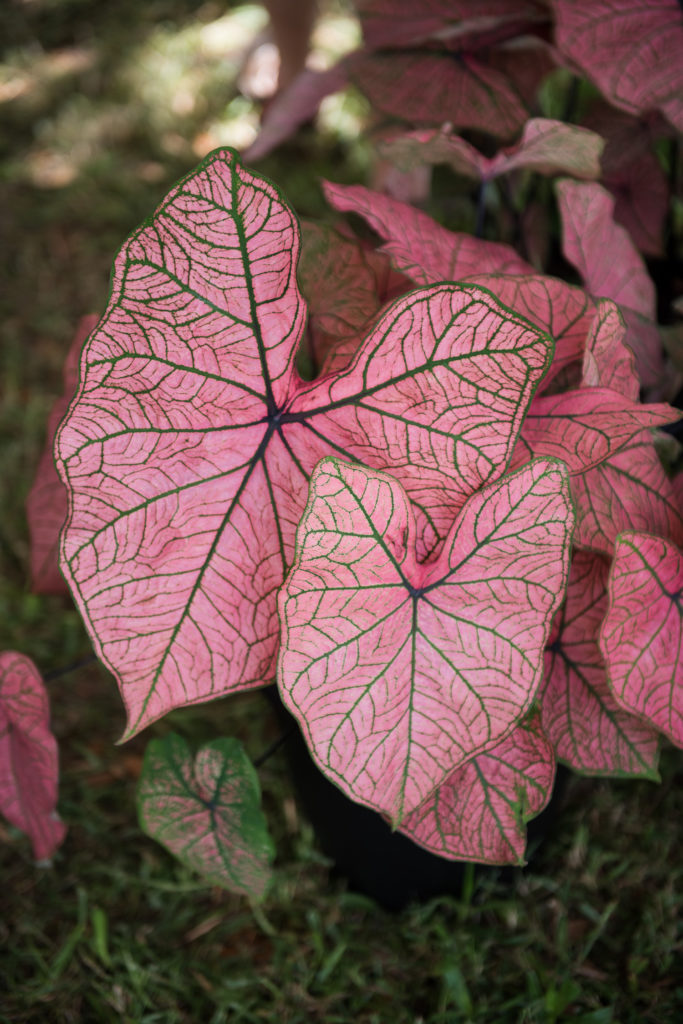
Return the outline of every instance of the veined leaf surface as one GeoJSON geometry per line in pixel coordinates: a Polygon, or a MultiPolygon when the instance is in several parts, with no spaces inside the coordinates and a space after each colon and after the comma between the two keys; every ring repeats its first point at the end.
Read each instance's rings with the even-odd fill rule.
{"type": "Polygon", "coordinates": [[[590,471],[572,477],[572,493],[575,501],[576,521],[574,542],[577,546],[612,555],[618,533],[634,530],[656,534],[669,539],[683,548],[683,510],[680,502],[656,452],[650,432],[646,430],[636,435],[631,442],[590,471]]]}
{"type": "Polygon", "coordinates": [[[626,532],[617,537],[614,559],[609,579],[609,605],[600,635],[600,647],[607,666],[609,684],[618,703],[626,710],[639,715],[679,746],[683,745],[683,556],[678,548],[666,540],[646,534],[626,532]]]}
{"type": "Polygon", "coordinates": [[[607,609],[607,581],[610,563],[594,553],[578,551],[573,555],[565,601],[556,618],[545,655],[545,673],[539,701],[543,729],[553,744],[558,757],[576,771],[591,775],[642,776],[657,780],[659,741],[657,732],[633,714],[629,714],[617,704],[609,689],[605,668],[598,644],[599,630],[607,609]]]}
{"type": "MultiPolygon", "coordinates": [[[[573,540],[576,546],[612,555],[617,534],[631,530],[653,533],[683,545],[683,517],[681,508],[655,449],[650,430],[640,430],[624,447],[610,453],[603,462],[572,478],[572,492],[575,503],[576,522],[573,540]]],[[[623,344],[625,328],[617,307],[610,300],[599,300],[594,324],[587,339],[582,372],[583,382],[590,387],[608,387],[625,396],[630,404],[638,399],[639,383],[630,349],[623,344]]]]}
{"type": "Polygon", "coordinates": [[[307,348],[313,369],[319,370],[324,365],[326,371],[345,369],[360,346],[366,327],[381,308],[378,283],[372,264],[357,241],[344,238],[330,227],[312,222],[302,222],[302,250],[298,270],[298,280],[308,307],[307,348]]]}
{"type": "Polygon", "coordinates": [[[639,374],[644,385],[657,383],[661,367],[661,345],[655,324],[656,304],[655,290],[643,260],[625,229],[614,222],[614,198],[600,185],[593,182],[578,182],[564,179],[555,183],[562,222],[562,247],[565,257],[580,273],[588,290],[596,297],[610,298],[619,305],[627,325],[626,342],[634,353],[639,374]]]}
{"type": "Polygon", "coordinates": [[[572,286],[559,279],[544,275],[486,274],[477,274],[467,278],[469,282],[483,286],[492,292],[500,302],[527,318],[538,327],[552,336],[556,345],[550,369],[539,387],[539,393],[543,393],[557,376],[573,364],[581,362],[589,334],[593,325],[595,314],[595,305],[583,289],[572,286]]]}
{"type": "Polygon", "coordinates": [[[277,675],[284,702],[301,725],[310,749],[322,770],[352,798],[380,811],[397,824],[433,794],[451,773],[501,741],[528,711],[540,680],[543,648],[565,585],[573,516],[565,466],[552,460],[538,460],[472,495],[454,523],[437,558],[426,564],[417,562],[415,520],[405,491],[393,477],[333,459],[321,461],[311,480],[309,501],[298,531],[296,558],[278,599],[283,634],[277,675]]]}
{"type": "Polygon", "coordinates": [[[50,729],[48,696],[38,669],[30,659],[15,652],[7,651],[0,654],[0,812],[12,824],[30,836],[35,858],[40,861],[49,859],[65,837],[66,828],[56,813],[58,775],[58,753],[56,740],[50,729]]]}
{"type": "Polygon", "coordinates": [[[133,235],[117,258],[109,307],[82,354],[80,389],[57,438],[58,466],[70,493],[70,512],[62,543],[62,565],[99,655],[117,676],[129,717],[128,736],[172,708],[270,682],[273,676],[278,632],[275,595],[293,553],[295,529],[306,501],[309,475],[320,458],[331,453],[395,472],[403,481],[417,510],[420,542],[425,553],[433,549],[470,493],[504,470],[534,387],[545,373],[550,357],[550,339],[474,286],[443,285],[408,294],[389,307],[373,327],[347,370],[305,384],[293,367],[306,312],[295,278],[299,241],[295,217],[273,186],[244,170],[230,151],[217,151],[171,192],[154,216],[133,235]]]}
{"type": "Polygon", "coordinates": [[[522,432],[513,461],[516,466],[532,454],[563,458],[572,474],[585,473],[622,449],[645,429],[676,421],[679,417],[678,411],[663,403],[643,405],[629,400],[617,392],[605,387],[581,388],[555,395],[534,398],[522,428],[522,432]]]}
{"type": "Polygon", "coordinates": [[[512,732],[496,746],[472,759],[455,772],[419,807],[407,816],[400,827],[401,831],[432,852],[445,857],[491,864],[523,863],[526,840],[526,823],[543,809],[551,795],[555,773],[555,759],[553,749],[542,731],[537,715],[516,726],[512,732]]]}
{"type": "Polygon", "coordinates": [[[147,747],[138,787],[137,800],[141,828],[209,882],[255,899],[262,896],[269,881],[274,849],[260,805],[260,789],[256,771],[239,741],[231,738],[217,739],[203,746],[194,757],[187,743],[181,736],[172,733],[162,739],[151,740],[147,747]]]}
{"type": "Polygon", "coordinates": [[[527,263],[508,245],[485,241],[463,233],[450,232],[424,213],[407,204],[372,191],[362,186],[345,186],[324,181],[323,190],[330,205],[339,212],[349,212],[361,215],[384,240],[382,250],[388,253],[397,269],[408,276],[417,284],[427,284],[443,281],[459,281],[471,276],[492,273],[533,274],[533,267],[527,263]]]}
{"type": "Polygon", "coordinates": [[[448,54],[425,51],[383,51],[379,53],[358,53],[346,59],[350,77],[377,110],[405,121],[434,125],[449,122],[460,128],[480,129],[502,138],[509,138],[519,130],[527,118],[527,112],[513,84],[507,76],[468,53],[460,54],[457,60],[448,54]]]}
{"type": "Polygon", "coordinates": [[[659,108],[679,130],[683,130],[683,14],[676,0],[553,0],[557,22],[556,37],[558,48],[578,65],[612,103],[630,112],[639,113],[659,108]]]}

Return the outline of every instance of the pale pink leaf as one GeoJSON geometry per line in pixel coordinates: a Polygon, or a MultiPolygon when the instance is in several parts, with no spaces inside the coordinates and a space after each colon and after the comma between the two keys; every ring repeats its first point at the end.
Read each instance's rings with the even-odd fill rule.
{"type": "Polygon", "coordinates": [[[637,402],[640,389],[632,351],[624,343],[626,332],[626,326],[617,306],[610,300],[598,300],[592,324],[587,335],[583,360],[582,377],[583,384],[587,387],[607,387],[622,394],[631,402],[637,402]]]}
{"type": "Polygon", "coordinates": [[[55,467],[53,447],[56,430],[77,390],[78,380],[78,362],[83,343],[98,321],[94,314],[82,317],[66,357],[63,369],[63,394],[55,402],[48,419],[45,444],[26,503],[26,511],[30,537],[31,588],[35,593],[50,594],[62,594],[69,592],[59,568],[59,537],[67,516],[67,493],[55,467]]]}
{"type": "Polygon", "coordinates": [[[342,90],[347,84],[348,78],[344,60],[323,72],[307,68],[299,74],[284,91],[275,96],[265,112],[259,132],[256,138],[244,152],[244,160],[250,163],[260,160],[291,136],[296,130],[315,116],[323,99],[327,96],[342,90]]]}
{"type": "Polygon", "coordinates": [[[241,743],[233,738],[218,739],[204,745],[194,757],[185,739],[173,732],[163,738],[149,741],[136,794],[141,829],[168,849],[184,863],[204,877],[207,882],[256,899],[263,896],[271,875],[270,863],[274,856],[274,849],[260,805],[260,788],[257,774],[241,743]]]}
{"type": "Polygon", "coordinates": [[[573,554],[566,599],[556,618],[545,655],[545,675],[539,701],[542,725],[560,760],[578,772],[591,775],[621,776],[642,776],[657,780],[659,735],[641,720],[619,707],[609,689],[604,664],[598,644],[599,630],[607,609],[607,583],[609,564],[598,555],[580,551],[573,554]]]}
{"type": "Polygon", "coordinates": [[[526,842],[526,823],[543,809],[551,795],[555,772],[554,752],[534,716],[517,725],[509,735],[494,747],[472,759],[455,772],[421,805],[404,819],[399,830],[430,851],[444,857],[490,864],[522,864],[526,842]]]}
{"type": "Polygon", "coordinates": [[[399,167],[409,170],[421,164],[448,164],[457,174],[489,180],[518,169],[529,169],[545,175],[565,173],[579,178],[592,179],[600,177],[600,156],[604,143],[597,134],[587,129],[544,118],[534,118],[526,122],[520,142],[488,158],[459,136],[443,130],[420,129],[406,133],[384,137],[380,145],[380,152],[396,161],[399,167]]]}
{"type": "Polygon", "coordinates": [[[683,746],[683,555],[678,547],[666,540],[643,533],[625,532],[618,536],[609,581],[609,605],[600,634],[600,648],[606,663],[609,683],[616,700],[626,710],[640,716],[679,746],[683,746]]]}
{"type": "Polygon", "coordinates": [[[422,546],[428,552],[445,536],[454,515],[471,492],[503,473],[533,390],[549,363],[549,339],[475,286],[446,285],[411,293],[393,304],[374,325],[347,371],[304,384],[292,367],[304,326],[305,310],[295,277],[299,243],[295,217],[271,184],[248,173],[229,151],[218,151],[171,192],[154,217],[133,235],[117,259],[108,310],[83,351],[80,392],[58,434],[59,467],[71,494],[69,520],[63,536],[62,566],[99,656],[115,673],[128,711],[128,736],[175,707],[268,683],[273,677],[278,631],[275,595],[293,553],[295,530],[306,502],[309,476],[321,456],[332,453],[397,473],[416,506],[422,546]]]}
{"type": "Polygon", "coordinates": [[[583,179],[594,179],[600,176],[600,158],[604,144],[597,134],[587,129],[546,118],[534,118],[526,121],[520,142],[496,155],[492,160],[489,174],[494,177],[522,167],[544,175],[564,173],[583,179]]]}
{"type": "Polygon", "coordinates": [[[572,478],[572,493],[575,501],[576,519],[574,542],[577,546],[612,555],[618,533],[629,530],[652,533],[669,539],[683,548],[683,510],[658,456],[649,431],[642,431],[627,445],[595,468],[572,478]]]}
{"type": "Polygon", "coordinates": [[[556,457],[565,461],[571,473],[584,473],[603,462],[624,447],[645,428],[651,428],[675,421],[680,414],[672,407],[662,403],[645,405],[627,400],[624,396],[608,388],[593,387],[579,389],[554,395],[534,398],[524,423],[513,465],[519,465],[525,461],[524,453],[556,457]]]}
{"type": "Polygon", "coordinates": [[[611,103],[631,113],[639,113],[659,108],[679,130],[683,130],[683,16],[678,0],[633,0],[629,3],[619,0],[554,0],[557,46],[596,84],[611,103]]]}
{"type": "Polygon", "coordinates": [[[642,258],[624,228],[614,222],[614,199],[603,187],[595,183],[580,183],[565,179],[556,184],[562,223],[562,246],[565,257],[580,273],[589,291],[596,297],[611,298],[620,306],[627,325],[626,342],[633,351],[643,385],[656,384],[661,367],[661,347],[655,325],[655,290],[642,258]]]}
{"type": "Polygon", "coordinates": [[[378,150],[387,160],[392,161],[403,171],[409,171],[424,164],[434,165],[443,164],[448,165],[455,173],[472,178],[485,178],[490,168],[491,160],[487,158],[463,138],[444,129],[417,129],[411,132],[393,133],[380,137],[377,143],[378,150]]]}
{"type": "Polygon", "coordinates": [[[363,186],[344,186],[324,181],[323,189],[328,202],[336,211],[354,213],[363,217],[385,242],[381,250],[388,253],[397,269],[419,284],[462,280],[473,275],[491,273],[528,274],[534,271],[510,246],[477,239],[468,234],[452,232],[442,227],[426,214],[408,205],[371,191],[363,186]]]}
{"type": "Polygon", "coordinates": [[[348,75],[378,111],[411,123],[438,125],[448,121],[458,128],[478,129],[501,138],[509,138],[520,130],[528,115],[509,78],[466,52],[456,56],[426,51],[366,53],[360,52],[347,59],[348,75]]]}
{"type": "Polygon", "coordinates": [[[58,777],[58,753],[56,740],[50,730],[48,696],[38,669],[30,659],[16,652],[6,651],[0,654],[0,812],[11,824],[25,832],[31,840],[35,858],[39,861],[49,860],[65,837],[66,828],[56,812],[58,777]]]}
{"type": "Polygon", "coordinates": [[[457,769],[502,741],[529,710],[540,681],[543,648],[565,585],[573,516],[565,467],[554,461],[539,459],[515,474],[482,488],[467,501],[452,527],[437,558],[426,564],[417,562],[415,519],[405,491],[391,476],[325,458],[311,478],[309,501],[298,531],[295,561],[278,598],[283,634],[277,675],[284,702],[298,720],[318,766],[352,798],[380,811],[398,825],[457,769]]]}
{"type": "Polygon", "coordinates": [[[613,299],[618,304],[653,319],[655,312],[655,290],[644,263],[625,230],[613,222],[614,198],[598,183],[579,183],[567,179],[555,183],[562,220],[562,246],[565,257],[580,273],[589,289],[595,296],[613,299]]]}

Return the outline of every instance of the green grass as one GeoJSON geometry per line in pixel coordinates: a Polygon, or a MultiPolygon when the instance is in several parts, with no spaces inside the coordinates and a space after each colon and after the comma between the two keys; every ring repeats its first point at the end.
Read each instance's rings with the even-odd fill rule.
{"type": "MultiPolygon", "coordinates": [[[[325,1022],[438,1024],[572,1021],[665,1024],[678,1020],[683,1009],[681,843],[683,759],[675,750],[665,750],[661,784],[573,780],[559,823],[530,868],[504,883],[492,872],[479,873],[461,900],[441,899],[391,916],[334,878],[292,793],[282,751],[260,768],[264,805],[279,849],[273,886],[258,913],[244,900],[200,883],[139,830],[135,815],[135,786],[146,739],[172,727],[196,743],[222,733],[238,735],[256,756],[276,737],[278,728],[259,694],[178,712],[123,747],[115,746],[125,720],[115,685],[103,669],[93,665],[56,677],[48,684],[61,758],[60,811],[70,830],[50,869],[36,869],[26,837],[0,823],[3,884],[0,924],[0,1020],[16,1022],[325,1022]]],[[[234,58],[196,67],[196,28],[225,14],[223,6],[179,0],[103,4],[97,0],[38,0],[1,6],[0,151],[5,202],[0,234],[2,516],[0,520],[0,647],[22,650],[48,673],[88,655],[90,645],[69,599],[38,597],[28,591],[28,537],[23,505],[42,446],[46,415],[60,388],[61,363],[80,315],[104,308],[112,257],[131,229],[153,209],[171,183],[198,161],[191,142],[235,109],[234,58]],[[199,100],[171,129],[162,80],[147,94],[141,87],[148,53],[166,54],[170,92],[186,80],[196,84],[199,100]]],[[[323,210],[316,179],[359,180],[365,167],[363,147],[308,132],[261,165],[304,215],[323,210]]]]}

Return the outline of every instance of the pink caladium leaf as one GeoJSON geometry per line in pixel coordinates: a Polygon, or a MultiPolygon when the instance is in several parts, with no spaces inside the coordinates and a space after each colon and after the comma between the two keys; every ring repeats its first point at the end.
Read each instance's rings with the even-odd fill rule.
{"type": "Polygon", "coordinates": [[[565,466],[552,460],[539,460],[472,495],[458,515],[437,558],[428,563],[417,562],[415,519],[405,491],[394,477],[329,458],[322,460],[311,479],[309,501],[298,531],[295,561],[278,598],[282,629],[278,680],[284,702],[300,724],[312,754],[323,771],[352,798],[382,812],[397,826],[458,768],[502,741],[529,710],[540,681],[543,648],[565,585],[573,516],[565,466]]]}
{"type": "Polygon", "coordinates": [[[574,542],[577,546],[612,555],[618,533],[629,530],[652,533],[669,539],[683,548],[683,518],[681,502],[677,499],[672,482],[667,476],[655,448],[650,431],[642,431],[627,445],[595,468],[572,478],[572,493],[575,501],[576,519],[574,542]]]}
{"type": "Polygon", "coordinates": [[[428,284],[446,280],[457,281],[478,274],[496,273],[517,274],[532,274],[534,269],[509,246],[478,239],[464,233],[456,233],[443,228],[427,215],[406,204],[374,192],[362,186],[346,186],[325,182],[323,188],[327,200],[336,211],[358,214],[363,217],[385,242],[381,250],[389,255],[395,267],[418,284],[428,284]]]}
{"type": "Polygon", "coordinates": [[[655,290],[642,258],[625,230],[614,221],[614,199],[602,186],[591,182],[576,182],[567,179],[557,182],[556,187],[562,221],[562,246],[565,257],[580,273],[588,289],[594,296],[613,299],[620,307],[627,325],[627,343],[634,352],[639,374],[644,385],[657,383],[661,368],[661,346],[654,321],[656,311],[655,290]]]}
{"type": "Polygon", "coordinates": [[[639,250],[648,255],[663,256],[663,234],[669,203],[669,188],[665,174],[653,151],[654,144],[659,136],[668,134],[666,123],[659,116],[635,117],[618,110],[604,101],[596,100],[582,122],[603,137],[606,143],[601,159],[603,183],[615,197],[614,218],[624,227],[639,250]]]}
{"type": "Polygon", "coordinates": [[[531,396],[550,360],[550,339],[475,286],[442,285],[414,292],[396,301],[373,326],[348,369],[304,384],[293,365],[304,327],[305,309],[296,281],[298,231],[294,215],[273,186],[244,169],[231,151],[217,151],[172,191],[152,219],[133,235],[116,259],[110,303],[82,356],[80,390],[57,437],[58,466],[70,493],[70,512],[62,543],[62,566],[99,656],[115,673],[128,711],[127,737],[174,707],[269,683],[274,673],[278,631],[275,594],[293,554],[295,529],[305,505],[310,472],[322,456],[333,453],[399,474],[416,506],[421,544],[427,553],[444,537],[457,510],[473,490],[503,473],[531,396]]]}
{"type": "MultiPolygon", "coordinates": [[[[622,449],[612,453],[596,467],[572,478],[572,491],[575,502],[576,521],[574,539],[575,545],[612,555],[617,534],[627,530],[637,530],[664,536],[683,546],[683,517],[669,480],[658,456],[649,429],[638,432],[622,449]]],[[[583,382],[590,387],[607,386],[625,396],[630,403],[638,399],[639,385],[631,352],[623,343],[625,328],[617,307],[610,300],[598,301],[595,320],[587,338],[583,364],[583,382]]]]}
{"type": "Polygon", "coordinates": [[[608,585],[609,604],[599,637],[600,648],[607,667],[609,685],[616,700],[622,708],[641,717],[652,726],[662,732],[676,745],[683,746],[683,555],[678,547],[664,539],[641,533],[625,532],[618,536],[608,585]]]}
{"type": "Polygon", "coordinates": [[[599,631],[607,609],[607,585],[609,563],[599,555],[578,551],[572,558],[566,600],[556,617],[545,656],[545,674],[539,701],[543,729],[554,746],[558,758],[573,769],[584,774],[611,776],[640,776],[658,780],[659,734],[639,718],[619,707],[609,689],[605,668],[598,644],[599,631]]]}
{"type": "Polygon", "coordinates": [[[458,128],[480,129],[501,138],[509,138],[520,130],[527,117],[527,112],[512,83],[505,75],[468,53],[455,55],[416,50],[369,53],[359,52],[346,60],[350,78],[366,96],[374,108],[381,112],[408,122],[435,125],[450,122],[458,128]]]}
{"type": "Polygon", "coordinates": [[[40,459],[32,486],[27,498],[26,509],[30,538],[31,589],[36,593],[51,594],[69,593],[59,568],[59,537],[67,516],[67,493],[55,467],[53,451],[54,440],[57,428],[77,389],[78,379],[78,362],[83,343],[98,321],[95,315],[82,317],[66,358],[63,369],[63,394],[54,404],[48,420],[45,447],[40,459]]]}
{"type": "Polygon", "coordinates": [[[142,829],[210,883],[247,896],[254,901],[263,895],[270,879],[274,848],[260,804],[260,787],[256,771],[240,742],[231,738],[217,739],[201,747],[195,757],[182,736],[172,733],[161,739],[153,739],[147,746],[137,792],[137,802],[140,825],[142,829]]]}
{"type": "Polygon", "coordinates": [[[543,275],[476,274],[467,279],[471,283],[480,285],[491,291],[501,303],[527,318],[538,327],[552,336],[555,342],[555,351],[550,368],[539,388],[539,393],[544,392],[556,377],[572,365],[580,362],[584,356],[585,344],[595,321],[595,305],[582,289],[567,284],[562,280],[543,275]]]}
{"type": "Polygon", "coordinates": [[[465,140],[449,132],[420,129],[400,135],[385,137],[380,146],[380,152],[396,161],[398,166],[406,170],[423,163],[433,164],[446,163],[457,173],[485,180],[490,180],[515,170],[527,169],[546,175],[567,174],[584,179],[598,179],[601,172],[600,158],[604,143],[600,136],[588,129],[545,118],[532,118],[525,123],[520,142],[488,159],[465,140]]]}
{"type": "Polygon", "coordinates": [[[424,803],[404,819],[399,830],[430,851],[444,857],[490,864],[523,864],[526,841],[526,823],[543,809],[551,795],[555,773],[555,761],[553,749],[540,727],[538,716],[533,716],[518,725],[506,738],[485,753],[478,755],[452,774],[424,803]]]}
{"type": "Polygon", "coordinates": [[[572,474],[583,473],[600,464],[623,448],[646,428],[656,427],[679,419],[678,411],[663,403],[644,405],[627,400],[624,396],[609,388],[592,387],[577,389],[559,394],[534,398],[524,423],[512,465],[520,465],[532,455],[545,455],[563,459],[572,474]]]}
{"type": "Polygon", "coordinates": [[[609,299],[597,301],[594,317],[586,337],[582,371],[582,383],[588,387],[607,387],[622,394],[631,402],[636,402],[639,396],[640,386],[636,371],[633,353],[624,342],[626,334],[626,325],[617,305],[609,299]]]}
{"type": "Polygon", "coordinates": [[[56,812],[58,775],[58,752],[56,740],[50,729],[48,696],[38,669],[30,659],[16,652],[6,651],[0,654],[0,813],[13,825],[27,834],[31,840],[35,858],[39,861],[48,861],[65,837],[66,828],[56,812]]]}
{"type": "Polygon", "coordinates": [[[298,270],[298,278],[301,290],[308,307],[307,342],[307,354],[314,371],[325,365],[325,372],[345,369],[359,347],[366,328],[379,311],[380,300],[377,276],[368,256],[357,241],[344,238],[328,226],[304,221],[302,225],[302,247],[298,270]]]}
{"type": "Polygon", "coordinates": [[[533,1],[521,3],[516,0],[424,0],[418,5],[409,5],[403,0],[357,0],[355,6],[361,20],[364,38],[368,46],[373,48],[396,47],[409,47],[431,40],[453,48],[471,48],[475,45],[484,45],[546,22],[548,18],[544,5],[533,1]]]}
{"type": "Polygon", "coordinates": [[[627,3],[622,0],[554,0],[557,45],[600,89],[606,98],[616,106],[633,114],[659,108],[679,130],[683,130],[683,13],[677,0],[637,0],[627,3]]]}

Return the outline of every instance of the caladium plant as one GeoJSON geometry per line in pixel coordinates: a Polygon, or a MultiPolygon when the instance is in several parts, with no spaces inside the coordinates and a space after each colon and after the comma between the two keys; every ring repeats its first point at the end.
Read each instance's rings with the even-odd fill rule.
{"type": "MultiPolygon", "coordinates": [[[[216,151],[174,188],[124,246],[116,260],[109,303],[100,321],[83,328],[57,420],[71,400],[55,441],[56,479],[48,456],[31,500],[36,588],[59,589],[53,550],[99,656],[117,678],[128,716],[127,738],[176,708],[276,683],[321,770],[351,799],[374,809],[405,835],[442,858],[520,864],[524,856],[526,823],[549,801],[558,761],[586,775],[656,778],[662,737],[681,746],[681,477],[671,480],[659,456],[659,429],[681,416],[668,404],[640,399],[672,397],[663,368],[655,288],[641,253],[662,253],[675,154],[666,175],[658,159],[680,119],[673,54],[683,19],[676,0],[601,3],[426,0],[409,8],[392,0],[358,0],[365,45],[328,71],[308,71],[269,107],[249,160],[256,159],[314,113],[323,96],[353,80],[377,112],[375,137],[385,156],[408,171],[445,163],[460,176],[478,178],[477,235],[450,230],[421,210],[361,185],[323,184],[333,223],[299,222],[278,189],[226,150],[216,151]],[[548,112],[538,84],[557,65],[587,75],[603,96],[587,100],[577,79],[560,93],[566,113],[548,112]],[[503,228],[493,233],[483,216],[485,186],[503,228]],[[539,212],[539,193],[547,198],[535,230],[546,236],[537,245],[525,216],[539,212]],[[652,51],[633,50],[634,26],[654,39],[652,51]],[[570,263],[582,285],[559,279],[570,263]]],[[[139,794],[141,826],[209,880],[257,899],[265,892],[273,851],[260,810],[257,776],[241,747],[227,737],[193,752],[174,735],[149,744],[139,794]]]]}
{"type": "MultiPolygon", "coordinates": [[[[302,261],[298,222],[277,189],[219,150],[175,188],[117,258],[109,306],[82,349],[78,389],[56,439],[57,466],[70,498],[61,544],[62,568],[100,656],[116,675],[128,713],[127,737],[176,707],[268,684],[275,678],[320,767],[353,799],[374,808],[415,841],[444,857],[500,863],[523,857],[524,823],[546,805],[558,757],[581,772],[656,777],[660,732],[672,732],[633,698],[628,708],[607,656],[609,561],[621,540],[586,496],[593,473],[613,482],[638,448],[655,453],[648,431],[677,417],[669,405],[640,405],[637,378],[617,304],[531,270],[512,248],[440,229],[427,215],[361,187],[326,186],[333,207],[362,214],[380,236],[380,248],[314,225],[305,226],[302,261]],[[337,254],[344,290],[327,284],[337,254]],[[572,556],[574,516],[582,527],[572,556]]],[[[213,880],[257,898],[264,890],[271,851],[258,809],[253,770],[227,739],[193,756],[176,738],[151,744],[139,796],[142,826],[213,880]]],[[[649,484],[625,479],[615,489],[629,514],[623,524],[678,541],[682,519],[672,498],[667,513],[645,499],[649,484]]]]}

